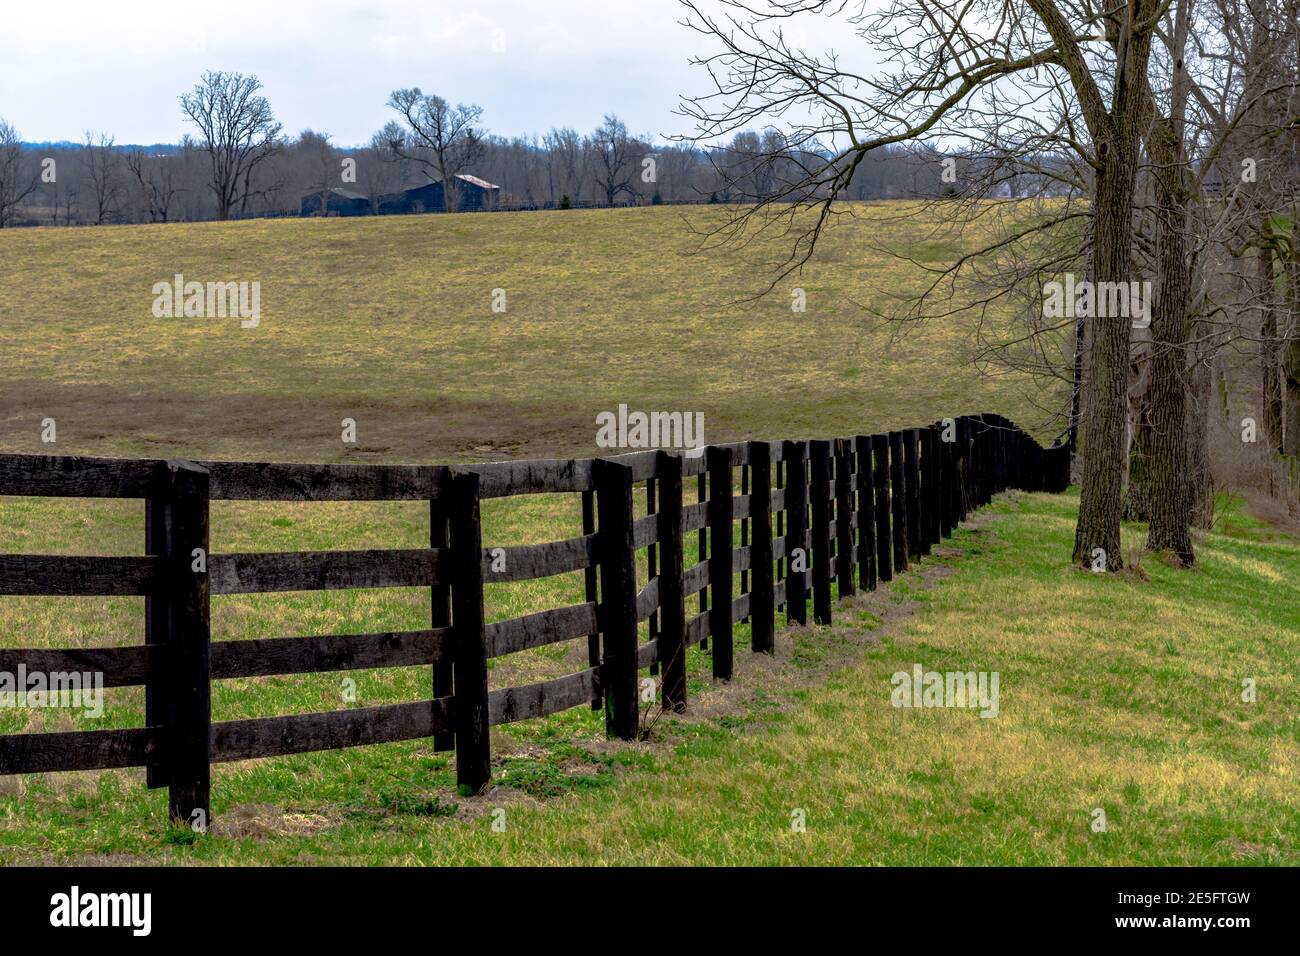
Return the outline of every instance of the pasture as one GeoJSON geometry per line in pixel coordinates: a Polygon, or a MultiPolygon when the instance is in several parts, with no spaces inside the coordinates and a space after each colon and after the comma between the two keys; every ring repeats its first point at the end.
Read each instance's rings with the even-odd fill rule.
{"type": "MultiPolygon", "coordinates": [[[[494,732],[494,790],[479,798],[457,797],[449,757],[420,741],[232,764],[214,771],[217,829],[204,836],[164,830],[165,796],[130,771],[0,778],[0,861],[223,863],[709,862],[714,863],[1298,863],[1296,679],[1300,545],[1234,511],[1202,544],[1204,567],[1187,575],[1150,565],[1144,574],[1109,581],[1067,569],[1073,499],[1011,493],[917,570],[847,607],[834,626],[780,633],[774,661],[737,651],[738,679],[710,689],[705,654],[690,652],[691,714],[657,721],[647,742],[608,744],[599,715],[581,708],[494,732]],[[1002,672],[1002,716],[986,721],[967,711],[899,711],[889,706],[889,675],[913,666],[1002,672]],[[1242,678],[1261,687],[1256,704],[1240,701],[1242,678]],[[1109,832],[1089,828],[1094,808],[1106,808],[1109,832]],[[807,833],[791,831],[793,810],[806,811],[807,833]],[[504,833],[491,828],[495,808],[507,810],[504,833]]],[[[888,205],[864,207],[830,233],[828,250],[801,280],[809,311],[792,314],[787,288],[752,303],[754,263],[734,248],[687,256],[708,209],[670,209],[234,223],[0,232],[0,448],[9,452],[317,461],[456,461],[594,454],[595,415],[619,406],[705,412],[707,441],[877,431],[987,407],[1034,426],[1028,382],[985,378],[960,363],[973,346],[969,328],[873,329],[856,306],[883,272],[902,296],[923,279],[878,248],[885,243],[938,262],[956,253],[888,205]],[[245,331],[235,319],[154,319],[150,287],[178,273],[197,280],[260,280],[262,325],[245,331]],[[343,417],[357,420],[357,444],[339,442],[343,417]],[[58,422],[56,446],[40,443],[42,419],[58,422]],[[506,290],[506,313],[490,310],[496,288],[506,290]]],[[[428,546],[428,508],[419,503],[262,504],[218,501],[212,508],[213,549],[251,551],[428,546]]],[[[430,620],[427,588],[220,597],[213,602],[213,639],[420,629],[430,620]]],[[[144,525],[138,503],[0,499],[4,552],[142,554],[144,525]]],[[[214,720],[339,708],[341,678],[355,680],[355,705],[427,697],[428,668],[233,680],[214,685],[214,720]]],[[[144,602],[125,598],[0,598],[0,645],[111,646],[140,642],[144,602]]],[[[564,539],[581,531],[577,495],[546,495],[485,505],[484,543],[507,545],[564,539]]],[[[63,712],[0,711],[0,732],[138,726],[144,695],[136,688],[109,691],[106,715],[93,721],[63,712]]],[[[581,573],[488,591],[489,621],[582,600],[581,573]]],[[[586,657],[583,640],[515,655],[488,675],[492,687],[569,672],[586,657]]]]}

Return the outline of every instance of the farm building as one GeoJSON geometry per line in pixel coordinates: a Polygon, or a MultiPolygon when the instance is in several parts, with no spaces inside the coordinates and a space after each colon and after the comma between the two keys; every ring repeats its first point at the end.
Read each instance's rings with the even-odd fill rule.
{"type": "MultiPolygon", "coordinates": [[[[332,188],[328,190],[324,215],[350,216],[370,214],[372,210],[369,198],[361,194],[341,188],[332,188]]],[[[300,210],[302,215],[321,215],[322,191],[315,191],[302,196],[300,210]]]]}
{"type": "MultiPolygon", "coordinates": [[[[381,197],[379,203],[380,214],[401,213],[442,212],[445,208],[443,182],[435,181],[381,197]]],[[[499,201],[500,187],[474,176],[463,174],[457,174],[456,211],[477,211],[495,209],[499,201]]]]}

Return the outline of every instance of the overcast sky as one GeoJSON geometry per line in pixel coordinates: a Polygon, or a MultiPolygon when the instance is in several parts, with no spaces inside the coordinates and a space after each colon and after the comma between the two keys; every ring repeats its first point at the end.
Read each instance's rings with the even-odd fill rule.
{"type": "Polygon", "coordinates": [[[617,112],[634,132],[658,135],[688,132],[686,121],[672,112],[683,92],[704,92],[707,77],[687,62],[690,53],[712,51],[698,34],[679,25],[684,9],[674,0],[483,0],[473,3],[426,0],[72,0],[6,0],[0,42],[0,112],[28,141],[79,140],[86,129],[110,133],[120,143],[175,142],[188,130],[176,100],[206,68],[256,73],[287,134],[311,128],[329,133],[338,146],[360,145],[395,114],[383,105],[392,89],[414,85],[454,102],[478,103],[490,132],[509,137],[566,125],[588,132],[607,111],[617,112]]]}

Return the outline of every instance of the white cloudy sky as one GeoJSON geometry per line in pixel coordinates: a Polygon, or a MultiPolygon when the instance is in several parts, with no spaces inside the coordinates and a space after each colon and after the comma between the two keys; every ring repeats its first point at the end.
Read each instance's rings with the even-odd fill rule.
{"type": "MultiPolygon", "coordinates": [[[[566,125],[585,131],[597,126],[603,113],[615,110],[634,131],[659,135],[687,132],[686,121],[672,112],[683,92],[704,92],[706,77],[687,57],[711,50],[697,34],[679,25],[684,11],[675,0],[315,0],[67,0],[56,2],[6,0],[0,42],[0,113],[29,141],[79,139],[85,130],[107,131],[121,143],[175,142],[187,129],[176,100],[206,68],[258,74],[287,133],[312,128],[330,133],[337,145],[360,145],[393,114],[383,106],[391,89],[408,86],[484,107],[488,129],[502,135],[524,134],[566,125]]],[[[841,26],[813,23],[801,28],[816,49],[854,41],[841,26]]]]}

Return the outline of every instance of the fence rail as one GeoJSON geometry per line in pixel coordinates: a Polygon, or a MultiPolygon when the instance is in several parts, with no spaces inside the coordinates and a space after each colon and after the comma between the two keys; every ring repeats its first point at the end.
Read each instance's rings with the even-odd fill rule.
{"type": "Polygon", "coordinates": [[[1067,447],[1044,448],[1006,418],[988,414],[950,419],[918,429],[827,440],[731,443],[689,457],[659,450],[594,460],[539,460],[468,466],[310,465],[126,460],[0,455],[0,495],[145,499],[145,557],[0,555],[0,595],[144,595],[145,644],[107,649],[1,649],[0,672],[101,672],[105,687],[145,686],[145,726],[131,729],[0,735],[0,774],[146,766],[148,786],[168,789],[170,817],[183,822],[210,821],[210,764],[429,737],[439,751],[455,750],[458,784],[477,793],[490,781],[490,727],[583,705],[604,710],[608,736],[632,740],[639,730],[638,671],[657,672],[662,708],[679,713],[687,709],[686,648],[711,642],[712,676],[727,681],[734,671],[733,625],[748,620],[753,652],[772,652],[778,611],[791,623],[806,623],[809,596],[816,623],[832,621],[832,583],[841,597],[877,586],[925,555],[977,508],[1001,490],[1062,491],[1068,483],[1067,447]],[[209,554],[208,511],[211,500],[306,501],[428,501],[432,536],[428,549],[209,554]],[[414,586],[432,589],[431,626],[415,631],[212,642],[208,628],[211,595],[414,586]],[[329,712],[212,722],[209,698],[213,680],[399,666],[431,667],[428,700],[329,712]],[[563,541],[490,550],[481,542],[480,507],[482,500],[544,493],[582,493],[583,535],[563,541]],[[584,576],[585,602],[491,623],[484,620],[484,586],[579,572],[584,576]],[[589,666],[576,673],[528,685],[487,690],[488,660],[581,637],[587,640],[589,666]],[[685,568],[684,541],[697,533],[700,562],[685,568]],[[647,514],[635,514],[633,488],[644,483],[647,514]],[[636,552],[646,550],[648,578],[638,586],[636,552]],[[695,477],[699,502],[683,502],[685,479],[695,477]],[[646,623],[649,640],[639,643],[639,624],[646,623]]]}

